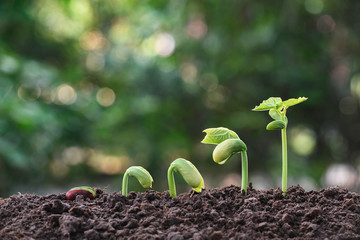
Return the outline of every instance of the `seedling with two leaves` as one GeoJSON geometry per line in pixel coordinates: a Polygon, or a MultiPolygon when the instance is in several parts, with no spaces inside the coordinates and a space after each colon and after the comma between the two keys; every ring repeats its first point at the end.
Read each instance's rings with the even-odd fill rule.
{"type": "Polygon", "coordinates": [[[271,97],[263,101],[260,105],[255,107],[252,111],[269,111],[269,114],[273,121],[269,123],[266,127],[267,130],[281,130],[282,142],[282,187],[283,195],[285,195],[287,188],[287,173],[288,169],[287,156],[287,142],[286,129],[288,124],[288,120],[286,114],[288,108],[295,105],[307,100],[307,97],[292,98],[284,101],[279,97],[271,97]]]}

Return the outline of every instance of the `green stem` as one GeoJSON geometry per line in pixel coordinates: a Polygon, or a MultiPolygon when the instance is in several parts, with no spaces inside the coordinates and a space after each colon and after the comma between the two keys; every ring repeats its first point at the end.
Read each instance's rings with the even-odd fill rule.
{"type": "Polygon", "coordinates": [[[126,171],[123,177],[122,186],[122,194],[125,196],[127,196],[128,192],[128,176],[129,178],[128,174],[129,175],[127,171],[126,171]]]}
{"type": "Polygon", "coordinates": [[[174,169],[171,165],[168,170],[168,180],[169,190],[170,196],[174,198],[174,197],[178,196],[176,194],[176,190],[174,177],[173,173],[174,169]]]}
{"type": "Polygon", "coordinates": [[[283,195],[285,196],[287,188],[287,173],[288,169],[287,162],[287,143],[286,132],[286,128],[285,128],[281,130],[282,140],[282,187],[283,195]]]}
{"type": "Polygon", "coordinates": [[[247,155],[246,151],[242,151],[241,153],[242,163],[242,178],[241,191],[244,190],[246,195],[247,192],[248,182],[248,162],[247,155]]]}

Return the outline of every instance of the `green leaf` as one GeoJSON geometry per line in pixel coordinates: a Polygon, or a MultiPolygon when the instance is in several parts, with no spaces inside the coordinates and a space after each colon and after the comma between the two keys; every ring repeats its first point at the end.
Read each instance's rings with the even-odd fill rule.
{"type": "Polygon", "coordinates": [[[298,99],[292,98],[287,100],[283,102],[283,107],[284,105],[286,109],[287,108],[294,105],[298,104],[307,100],[309,98],[303,97],[299,97],[298,99]]]}
{"type": "Polygon", "coordinates": [[[282,120],[282,116],[280,112],[281,111],[277,111],[279,110],[272,108],[274,109],[270,109],[269,114],[274,120],[282,120]]]}
{"type": "Polygon", "coordinates": [[[216,128],[209,128],[202,131],[206,133],[206,135],[202,141],[201,142],[201,143],[210,144],[218,144],[228,139],[239,139],[238,135],[233,131],[223,127],[220,127],[216,128]]]}
{"type": "Polygon", "coordinates": [[[257,106],[251,110],[256,111],[266,111],[274,108],[276,109],[280,109],[283,105],[282,99],[279,97],[271,97],[266,100],[265,100],[258,106],[257,106]]]}

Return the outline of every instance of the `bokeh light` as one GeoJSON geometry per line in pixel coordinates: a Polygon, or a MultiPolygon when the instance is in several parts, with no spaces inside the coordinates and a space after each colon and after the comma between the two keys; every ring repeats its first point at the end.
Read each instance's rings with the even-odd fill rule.
{"type": "Polygon", "coordinates": [[[124,173],[129,166],[129,165],[132,161],[131,160],[128,156],[120,156],[106,155],[100,152],[99,152],[92,150],[91,155],[89,159],[88,164],[92,167],[98,172],[110,175],[119,174],[124,173]]]}
{"type": "Polygon", "coordinates": [[[110,106],[115,102],[116,96],[113,90],[109,88],[103,88],[99,89],[96,95],[96,99],[97,101],[101,106],[108,107],[110,106]]]}
{"type": "Polygon", "coordinates": [[[61,2],[55,1],[56,2],[51,1],[41,0],[36,2],[37,7],[32,10],[33,14],[37,17],[39,22],[43,25],[42,33],[46,35],[59,41],[61,41],[67,38],[77,37],[81,33],[91,24],[93,16],[91,7],[90,2],[86,0],[70,1],[67,10],[62,6],[61,2]]]}
{"type": "Polygon", "coordinates": [[[81,148],[76,146],[72,146],[65,149],[64,150],[62,153],[61,157],[62,161],[63,162],[67,165],[77,165],[84,162],[86,158],[87,154],[85,150],[81,148]]]}
{"type": "Polygon", "coordinates": [[[339,108],[341,112],[342,113],[346,115],[351,115],[356,113],[357,112],[358,104],[355,98],[350,96],[349,96],[341,99],[339,103],[339,108]]]}
{"type": "Polygon", "coordinates": [[[329,15],[322,15],[324,16],[320,16],[317,21],[317,25],[318,31],[324,34],[327,34],[333,32],[336,26],[336,24],[332,17],[329,15]]]}
{"type": "Polygon", "coordinates": [[[98,50],[104,48],[107,42],[105,38],[101,32],[99,31],[94,31],[92,32],[87,32],[82,35],[80,39],[80,44],[83,49],[88,50],[93,50],[91,51],[98,50]]]}
{"type": "Polygon", "coordinates": [[[91,71],[97,72],[103,70],[105,65],[105,60],[104,55],[100,52],[92,52],[90,53],[89,53],[86,59],[86,67],[91,71]]]}
{"type": "Polygon", "coordinates": [[[3,55],[0,59],[0,71],[10,74],[15,72],[17,71],[19,67],[19,63],[18,62],[14,57],[6,55],[3,55]]]}
{"type": "Polygon", "coordinates": [[[294,151],[298,154],[303,156],[307,156],[311,154],[314,150],[316,146],[316,135],[314,131],[307,127],[302,126],[298,126],[290,129],[289,134],[289,141],[290,145],[294,151]]]}
{"type": "Polygon", "coordinates": [[[350,189],[354,187],[358,178],[357,171],[355,168],[349,165],[345,164],[332,164],[327,170],[325,174],[323,179],[325,187],[326,186],[337,186],[346,188],[350,189]]]}
{"type": "Polygon", "coordinates": [[[175,41],[172,35],[171,35],[167,33],[162,33],[157,36],[155,43],[155,50],[156,54],[162,57],[167,57],[171,55],[175,49],[175,41]]]}
{"type": "Polygon", "coordinates": [[[77,98],[77,94],[74,88],[67,84],[63,84],[56,88],[56,95],[57,99],[60,104],[69,105],[73,104],[76,100],[77,98]]]}
{"type": "Polygon", "coordinates": [[[192,84],[195,80],[197,76],[198,70],[195,64],[193,63],[185,62],[187,63],[183,63],[180,68],[181,77],[184,82],[192,84]]]}
{"type": "Polygon", "coordinates": [[[198,40],[202,38],[206,35],[207,31],[207,27],[206,23],[202,20],[192,20],[194,21],[189,21],[186,27],[185,31],[188,36],[194,39],[198,40]]]}
{"type": "Polygon", "coordinates": [[[40,97],[41,93],[41,88],[38,86],[31,86],[22,84],[18,89],[17,93],[19,98],[23,100],[34,100],[40,97]]]}
{"type": "Polygon", "coordinates": [[[358,98],[360,102],[360,74],[356,74],[358,75],[354,75],[351,79],[351,84],[350,89],[353,96],[358,98]]]}
{"type": "Polygon", "coordinates": [[[313,14],[317,14],[321,13],[324,7],[324,4],[323,0],[305,0],[304,5],[305,3],[305,8],[308,12],[313,14]]]}

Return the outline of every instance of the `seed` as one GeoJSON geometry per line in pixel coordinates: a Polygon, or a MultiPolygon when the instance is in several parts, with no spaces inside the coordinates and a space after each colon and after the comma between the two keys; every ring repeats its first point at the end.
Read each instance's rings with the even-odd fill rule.
{"type": "Polygon", "coordinates": [[[84,198],[88,197],[89,199],[93,199],[96,195],[96,193],[93,188],[89,187],[77,187],[70,189],[66,194],[66,199],[69,200],[75,200],[75,199],[77,195],[81,195],[85,197],[84,198]]]}

